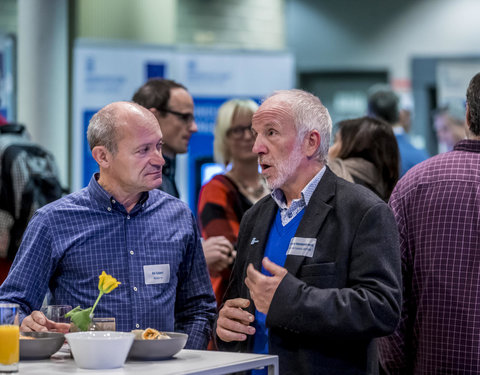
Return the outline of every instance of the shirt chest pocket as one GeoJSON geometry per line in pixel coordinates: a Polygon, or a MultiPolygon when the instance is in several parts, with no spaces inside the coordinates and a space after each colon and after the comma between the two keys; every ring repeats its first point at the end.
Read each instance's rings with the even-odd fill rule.
{"type": "Polygon", "coordinates": [[[336,264],[333,262],[326,263],[308,264],[301,267],[298,274],[298,278],[303,281],[312,286],[320,288],[328,288],[336,286],[336,264]]]}

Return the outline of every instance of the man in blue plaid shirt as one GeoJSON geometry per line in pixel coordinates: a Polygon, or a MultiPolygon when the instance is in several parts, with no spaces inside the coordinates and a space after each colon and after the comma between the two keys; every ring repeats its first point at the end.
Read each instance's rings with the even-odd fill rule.
{"type": "Polygon", "coordinates": [[[22,331],[68,330],[68,326],[48,320],[39,310],[48,289],[51,295],[51,304],[66,304],[86,308],[93,305],[98,294],[98,277],[104,270],[122,283],[115,291],[103,297],[95,311],[95,316],[115,316],[117,329],[121,331],[151,327],[164,331],[186,332],[189,336],[186,348],[203,349],[207,346],[215,313],[215,301],[195,220],[191,212],[183,202],[157,189],[162,182],[162,133],[154,114],[136,103],[118,102],[105,106],[90,121],[87,136],[92,154],[99,166],[100,172],[94,175],[87,187],[58,200],[38,210],[29,224],[9,275],[0,288],[0,300],[21,304],[22,331]]]}

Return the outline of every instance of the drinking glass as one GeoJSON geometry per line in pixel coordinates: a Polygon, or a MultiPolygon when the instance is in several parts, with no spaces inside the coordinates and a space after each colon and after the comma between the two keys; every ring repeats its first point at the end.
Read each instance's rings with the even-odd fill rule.
{"type": "Polygon", "coordinates": [[[115,331],[116,329],[115,322],[115,318],[113,317],[92,317],[92,322],[89,328],[90,331],[115,331]]]}
{"type": "Polygon", "coordinates": [[[18,372],[19,352],[19,318],[18,314],[19,308],[19,304],[14,304],[0,303],[0,373],[11,373],[18,372]]]}
{"type": "Polygon", "coordinates": [[[70,318],[65,318],[65,314],[72,310],[72,306],[68,305],[48,305],[46,309],[46,314],[45,314],[48,319],[58,323],[70,323],[70,318]]]}

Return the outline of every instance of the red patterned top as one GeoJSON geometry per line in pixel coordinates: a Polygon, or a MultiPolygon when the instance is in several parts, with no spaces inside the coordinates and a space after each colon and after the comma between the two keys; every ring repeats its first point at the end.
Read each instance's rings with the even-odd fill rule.
{"type": "MultiPolygon", "coordinates": [[[[232,244],[236,245],[241,218],[244,213],[252,206],[252,202],[241,193],[233,180],[224,175],[218,175],[202,187],[199,195],[198,212],[199,225],[204,239],[215,236],[225,236],[232,244]]],[[[220,305],[229,280],[231,270],[227,269],[219,276],[211,276],[212,285],[214,290],[218,305],[220,305]]]]}

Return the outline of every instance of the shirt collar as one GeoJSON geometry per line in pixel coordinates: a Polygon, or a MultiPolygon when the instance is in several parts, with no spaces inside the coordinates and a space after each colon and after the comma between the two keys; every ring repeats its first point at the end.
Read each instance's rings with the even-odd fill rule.
{"type": "MultiPolygon", "coordinates": [[[[117,203],[115,198],[101,186],[98,182],[98,178],[100,177],[99,173],[95,173],[92,177],[89,183],[88,188],[93,198],[99,202],[104,207],[112,209],[117,203]]],[[[143,206],[147,201],[149,197],[149,192],[142,192],[139,200],[136,206],[140,205],[143,206]]]]}
{"type": "Polygon", "coordinates": [[[480,153],[480,142],[479,140],[465,139],[460,141],[454,146],[454,151],[463,151],[480,153]]]}
{"type": "MultiPolygon", "coordinates": [[[[317,186],[325,172],[326,168],[325,165],[310,181],[301,191],[301,198],[296,199],[291,203],[298,201],[303,201],[305,206],[308,205],[311,198],[317,186]]],[[[277,188],[272,191],[271,195],[274,200],[280,209],[286,209],[287,205],[285,196],[283,192],[280,188],[277,188]]]]}

